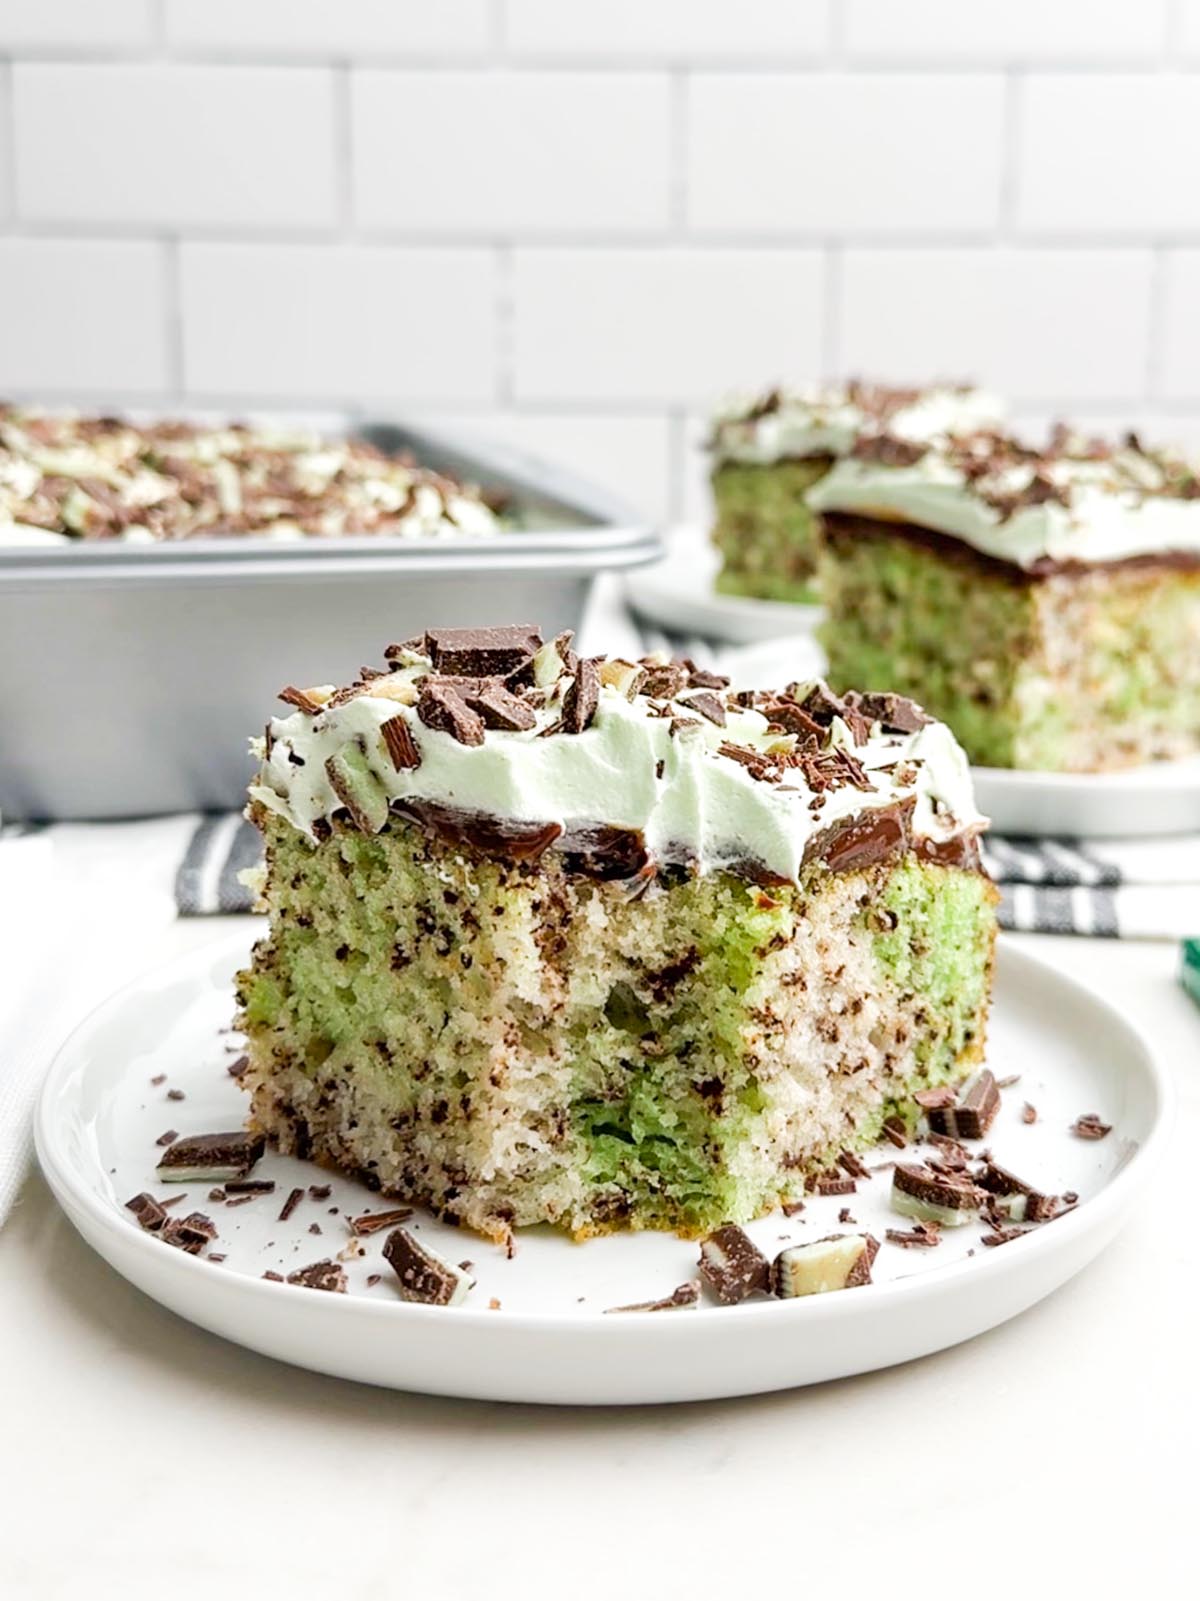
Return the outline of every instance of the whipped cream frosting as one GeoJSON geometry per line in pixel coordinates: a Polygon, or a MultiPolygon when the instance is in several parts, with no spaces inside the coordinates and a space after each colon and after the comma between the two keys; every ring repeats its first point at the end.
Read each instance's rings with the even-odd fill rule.
{"type": "Polygon", "coordinates": [[[417,537],[492,534],[500,527],[494,514],[474,489],[356,441],[325,439],[309,430],[262,426],[207,427],[179,421],[136,426],[123,419],[0,407],[0,547],[44,547],[84,540],[150,542],[213,535],[300,539],[310,535],[417,537]]]}
{"type": "MultiPolygon", "coordinates": [[[[349,751],[373,795],[530,825],[557,824],[567,834],[603,826],[639,832],[652,862],[689,864],[703,873],[753,861],[781,880],[798,880],[811,842],[830,826],[911,800],[911,837],[937,844],[973,835],[986,825],[975,805],[966,758],[947,726],[931,721],[905,734],[854,716],[831,716],[823,748],[836,768],[843,750],[859,771],[860,783],[817,781],[815,788],[801,765],[784,765],[801,742],[756,706],[737,706],[728,692],[683,687],[671,698],[629,691],[656,658],[607,666],[625,685],[602,683],[590,723],[578,734],[558,729],[575,677],[568,667],[547,691],[533,691],[535,726],[517,732],[489,728],[479,745],[463,744],[447,730],[426,726],[413,703],[432,668],[429,658],[410,651],[394,673],[342,692],[314,715],[302,710],[271,720],[266,739],[254,743],[263,764],[250,797],[310,836],[343,805],[328,767],[349,751]],[[402,716],[420,765],[396,768],[381,730],[402,716]],[[701,714],[693,702],[698,694],[720,704],[724,727],[701,714]]],[[[792,699],[803,700],[809,686],[792,686],[792,699]]],[[[329,689],[304,692],[325,700],[329,689]]]]}
{"type": "Polygon", "coordinates": [[[936,385],[921,391],[850,382],[834,385],[774,389],[761,396],[732,396],[713,417],[710,446],[715,461],[764,465],[783,460],[846,456],[862,433],[885,425],[896,437],[919,441],[993,425],[1001,420],[1005,407],[995,396],[966,385],[936,385]]]}
{"type": "Polygon", "coordinates": [[[806,495],[808,506],[819,512],[840,512],[909,523],[957,538],[982,553],[1028,570],[1047,563],[1102,563],[1161,553],[1200,554],[1200,481],[1182,456],[1144,450],[1135,443],[1116,447],[1060,436],[1046,452],[1023,447],[1006,436],[984,434],[933,445],[912,462],[849,457],[840,461],[806,495]]]}

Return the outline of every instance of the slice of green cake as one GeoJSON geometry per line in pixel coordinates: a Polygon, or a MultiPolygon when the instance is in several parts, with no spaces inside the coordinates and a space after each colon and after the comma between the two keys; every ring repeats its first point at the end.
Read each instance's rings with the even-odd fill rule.
{"type": "Polygon", "coordinates": [[[1130,442],[1117,448],[1058,432],[1046,448],[1030,447],[992,431],[926,446],[884,435],[864,439],[808,496],[820,515],[822,592],[829,613],[821,632],[833,685],[883,686],[910,695],[951,725],[973,761],[986,766],[1084,772],[1119,768],[1200,751],[1200,480],[1183,460],[1130,442]]]}
{"type": "Polygon", "coordinates": [[[886,426],[902,438],[929,439],[946,432],[969,431],[998,418],[1001,409],[994,399],[966,385],[941,385],[922,390],[851,382],[803,389],[774,388],[759,395],[733,398],[718,411],[712,422],[709,443],[716,518],[712,535],[723,561],[715,586],[720,592],[769,600],[812,603],[818,598],[815,586],[817,556],[812,515],[804,498],[865,431],[886,426]]]}
{"type": "Polygon", "coordinates": [[[962,1078],[983,1053],[996,893],[979,866],[977,816],[964,757],[948,731],[896,696],[834,697],[821,683],[739,694],[687,662],[577,659],[566,636],[545,645],[533,629],[433,631],[388,653],[389,669],[342,690],[286,691],[297,711],[269,723],[249,811],[266,838],[262,899],[271,924],[239,982],[253,1128],[289,1151],[313,1157],[493,1236],[544,1221],[580,1234],[658,1226],[698,1235],[797,1198],[843,1151],[873,1142],[886,1118],[912,1119],[915,1091],[962,1078]]]}

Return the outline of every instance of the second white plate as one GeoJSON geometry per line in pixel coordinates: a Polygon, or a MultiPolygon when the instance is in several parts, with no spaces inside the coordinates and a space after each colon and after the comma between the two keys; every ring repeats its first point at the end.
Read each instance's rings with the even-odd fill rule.
{"type": "Polygon", "coordinates": [[[823,613],[823,608],[718,594],[714,586],[720,563],[718,553],[698,528],[679,528],[666,534],[667,554],[663,560],[629,573],[626,582],[628,599],[636,615],[675,635],[692,635],[732,644],[747,644],[794,635],[811,635],[823,613]]]}
{"type": "Polygon", "coordinates": [[[1106,837],[1129,838],[1181,834],[1200,830],[1200,757],[1111,773],[1097,774],[1030,772],[980,767],[972,768],[977,803],[998,834],[1096,839],[1106,837]]]}
{"type": "MultiPolygon", "coordinates": [[[[406,1304],[381,1256],[382,1233],[365,1239],[366,1256],[348,1259],[349,1294],[324,1293],[262,1279],[347,1250],[347,1216],[388,1205],[355,1182],[269,1153],[254,1176],[275,1179],[276,1192],[235,1208],[207,1201],[207,1185],[191,1185],[183,1209],[208,1213],[219,1230],[220,1263],[183,1254],[140,1230],[123,1203],[135,1192],[168,1190],[155,1182],[156,1139],[169,1125],[189,1134],[237,1127],[245,1114],[244,1097],[228,1074],[231,982],[258,927],[249,919],[241,930],[118,993],[76,1031],[51,1068],[39,1107],[36,1142],[46,1178],[82,1236],[128,1281],[183,1317],[254,1350],[315,1370],[386,1386],[496,1400],[596,1404],[684,1401],[769,1391],[885,1367],[956,1344],[1023,1311],[1083,1267],[1116,1233],[1161,1145],[1169,1087],[1144,1041],[1102,1000],[1002,941],[987,1059],[998,1076],[1021,1073],[987,1139],[998,1160],[1041,1188],[1080,1195],[1076,1210],[996,1249],[983,1248],[978,1226],[948,1231],[934,1251],[881,1246],[871,1286],[789,1302],[767,1301],[673,1312],[605,1315],[605,1308],[663,1295],[696,1273],[696,1245],[665,1234],[617,1235],[576,1244],[545,1229],[521,1231],[515,1255],[419,1213],[412,1223],[421,1239],[455,1260],[471,1258],[478,1283],[464,1306],[451,1309],[406,1304]],[[1084,1112],[1096,1112],[1113,1130],[1099,1142],[1072,1137],[1068,1126],[1084,1112]],[[281,1203],[295,1187],[302,1201],[282,1220],[281,1203]],[[1026,1099],[1039,1111],[1032,1127],[1021,1120],[1026,1099]]],[[[901,1221],[888,1208],[889,1173],[881,1170],[848,1197],[811,1197],[802,1216],[761,1218],[749,1228],[765,1253],[840,1230],[840,1209],[879,1238],[901,1221]]],[[[896,1157],[888,1146],[871,1163],[896,1157]]]]}

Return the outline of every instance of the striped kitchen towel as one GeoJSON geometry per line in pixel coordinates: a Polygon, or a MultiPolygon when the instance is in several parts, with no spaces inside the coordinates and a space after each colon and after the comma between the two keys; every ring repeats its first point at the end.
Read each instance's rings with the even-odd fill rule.
{"type": "MultiPolygon", "coordinates": [[[[1184,937],[1200,931],[1200,835],[1146,840],[1052,841],[990,835],[985,840],[985,861],[1001,892],[1000,921],[1004,928],[1020,931],[1109,937],[1184,937]]],[[[195,827],[176,875],[176,904],[181,915],[233,914],[251,911],[251,897],[238,875],[258,861],[258,832],[236,814],[204,816],[195,827]]]]}

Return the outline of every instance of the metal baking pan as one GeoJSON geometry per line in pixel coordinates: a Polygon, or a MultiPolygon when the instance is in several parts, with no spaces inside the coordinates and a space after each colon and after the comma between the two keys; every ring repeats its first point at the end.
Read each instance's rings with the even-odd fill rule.
{"type": "Polygon", "coordinates": [[[0,813],[6,820],[112,818],[240,806],[252,768],[245,742],[271,712],[281,686],[350,681],[363,663],[380,663],[384,646],[432,626],[530,620],[552,632],[577,627],[595,575],[642,565],[661,556],[659,536],[619,503],[563,472],[512,450],[490,448],[445,431],[372,424],[356,431],[389,451],[410,450],[421,463],[467,478],[504,501],[514,529],[486,538],[205,538],[176,545],[96,544],[0,551],[0,813]]]}

